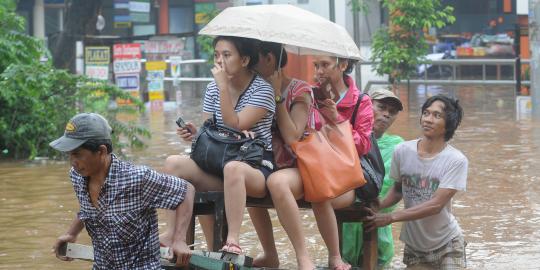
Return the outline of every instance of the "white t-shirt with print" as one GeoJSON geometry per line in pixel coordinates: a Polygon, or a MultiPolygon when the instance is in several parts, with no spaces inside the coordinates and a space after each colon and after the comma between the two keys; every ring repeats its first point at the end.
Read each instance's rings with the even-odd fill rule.
{"type": "MultiPolygon", "coordinates": [[[[468,160],[460,151],[448,144],[439,154],[430,158],[422,158],[418,155],[417,146],[419,139],[400,143],[396,148],[393,157],[391,168],[391,177],[402,184],[403,201],[406,209],[413,207],[431,199],[438,188],[454,189],[463,192],[466,188],[468,165],[468,160]]],[[[451,199],[438,214],[420,219],[404,222],[399,239],[418,251],[432,251],[444,245],[457,236],[461,235],[461,228],[451,211],[452,207],[451,199]]]]}

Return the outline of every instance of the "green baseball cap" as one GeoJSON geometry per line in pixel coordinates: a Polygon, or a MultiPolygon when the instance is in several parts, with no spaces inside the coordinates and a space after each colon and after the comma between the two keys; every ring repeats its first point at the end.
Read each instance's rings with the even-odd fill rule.
{"type": "Polygon", "coordinates": [[[106,119],[101,115],[94,113],[81,113],[73,117],[66,125],[65,131],[63,136],[55,140],[49,144],[52,148],[62,152],[67,152],[72,151],[91,139],[100,140],[110,140],[111,136],[112,130],[106,119]]]}

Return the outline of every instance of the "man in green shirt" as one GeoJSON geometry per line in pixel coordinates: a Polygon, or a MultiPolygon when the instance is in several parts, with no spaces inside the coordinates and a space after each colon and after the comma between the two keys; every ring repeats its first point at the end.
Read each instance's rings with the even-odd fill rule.
{"type": "MultiPolygon", "coordinates": [[[[385,174],[382,188],[379,197],[384,198],[389,190],[394,185],[394,180],[390,178],[390,167],[395,146],[404,140],[396,135],[391,135],[385,132],[390,127],[397,117],[399,111],[403,110],[403,105],[397,96],[392,92],[384,88],[378,88],[369,93],[373,104],[374,120],[373,132],[377,140],[377,144],[384,162],[385,174]]],[[[363,233],[362,223],[344,223],[343,228],[343,258],[353,265],[362,265],[362,256],[363,250],[362,245],[363,241],[362,237],[363,233]]],[[[391,260],[394,254],[394,247],[391,224],[383,227],[378,228],[378,265],[381,266],[387,265],[391,260]]],[[[393,211],[395,206],[380,210],[380,212],[385,213],[393,211]]]]}

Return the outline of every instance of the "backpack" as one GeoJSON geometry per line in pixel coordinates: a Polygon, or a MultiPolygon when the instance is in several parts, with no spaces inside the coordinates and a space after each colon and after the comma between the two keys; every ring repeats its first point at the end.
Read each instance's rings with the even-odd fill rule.
{"type": "MultiPolygon", "coordinates": [[[[364,203],[369,203],[376,200],[381,190],[385,174],[384,163],[375,137],[372,131],[370,137],[371,147],[368,153],[360,157],[361,165],[366,183],[365,185],[355,190],[357,198],[364,203]]],[[[362,93],[359,97],[354,109],[354,111],[350,121],[353,126],[355,122],[359,107],[365,93],[362,93]]]]}

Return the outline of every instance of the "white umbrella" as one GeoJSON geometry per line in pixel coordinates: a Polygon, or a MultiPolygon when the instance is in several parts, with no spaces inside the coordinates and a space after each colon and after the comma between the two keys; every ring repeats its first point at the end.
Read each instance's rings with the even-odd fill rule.
{"type": "Polygon", "coordinates": [[[330,55],[344,58],[362,60],[359,49],[345,28],[318,15],[291,5],[254,5],[247,6],[230,7],[224,10],[208,23],[198,34],[216,36],[234,36],[250,38],[284,44],[287,51],[301,55],[330,55]]]}

